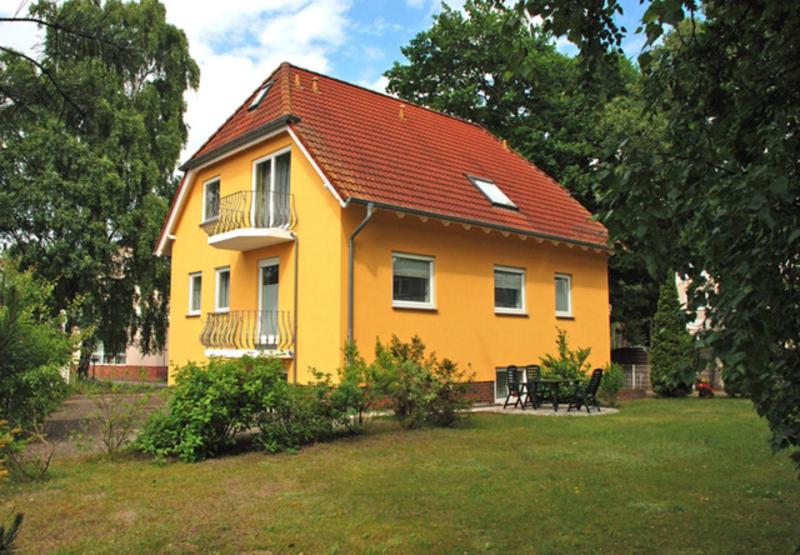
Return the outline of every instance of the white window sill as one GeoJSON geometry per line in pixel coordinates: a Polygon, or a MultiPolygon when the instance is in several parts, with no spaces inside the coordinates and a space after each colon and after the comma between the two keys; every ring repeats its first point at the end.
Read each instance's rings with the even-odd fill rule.
{"type": "Polygon", "coordinates": [[[217,314],[225,314],[230,312],[230,309],[228,308],[216,308],[214,313],[217,314]]]}
{"type": "Polygon", "coordinates": [[[201,316],[201,311],[190,311],[186,313],[186,317],[197,317],[201,316]]]}
{"type": "Polygon", "coordinates": [[[521,309],[505,308],[495,307],[495,314],[500,315],[509,315],[524,316],[528,316],[527,310],[521,309]]]}
{"type": "Polygon", "coordinates": [[[409,301],[393,301],[392,306],[393,308],[408,309],[423,310],[432,311],[436,311],[437,309],[435,305],[430,303],[424,303],[409,301]]]}
{"type": "Polygon", "coordinates": [[[200,225],[204,225],[206,224],[215,222],[219,220],[219,216],[216,216],[211,218],[203,220],[200,225]]]}
{"type": "Polygon", "coordinates": [[[574,319],[574,315],[571,313],[561,313],[557,312],[556,314],[556,318],[565,319],[574,319]]]}

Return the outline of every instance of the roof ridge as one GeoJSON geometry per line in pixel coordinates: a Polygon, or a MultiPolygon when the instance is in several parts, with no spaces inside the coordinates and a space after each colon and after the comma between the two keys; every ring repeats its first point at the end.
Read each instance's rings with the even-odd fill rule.
{"type": "Polygon", "coordinates": [[[200,145],[188,159],[189,160],[193,160],[232,119],[235,115],[239,113],[242,108],[253,95],[257,91],[275,75],[281,68],[284,64],[291,65],[287,62],[284,62],[274,70],[257,86],[255,90],[248,95],[245,99],[213,133],[209,135],[207,139],[200,145]]]}
{"type": "Polygon", "coordinates": [[[482,125],[478,123],[438,110],[428,107],[413,101],[398,97],[393,96],[387,93],[383,93],[369,88],[365,86],[345,81],[345,80],[322,73],[287,62],[290,67],[329,79],[353,88],[355,88],[396,101],[399,101],[411,106],[430,112],[437,115],[446,117],[465,124],[475,126],[484,129],[482,125]]]}

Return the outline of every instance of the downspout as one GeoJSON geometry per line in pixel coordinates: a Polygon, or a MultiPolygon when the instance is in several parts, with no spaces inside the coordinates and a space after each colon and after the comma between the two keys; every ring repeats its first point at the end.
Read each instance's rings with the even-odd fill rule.
{"type": "Polygon", "coordinates": [[[293,327],[293,347],[294,353],[293,376],[293,383],[297,384],[297,370],[298,360],[297,356],[298,330],[298,286],[299,280],[298,276],[299,268],[299,238],[293,231],[290,234],[294,240],[295,245],[294,254],[294,292],[293,327]]]}
{"type": "Polygon", "coordinates": [[[352,344],[354,337],[354,268],[355,238],[367,224],[374,214],[374,203],[367,203],[367,213],[365,217],[355,229],[349,237],[348,246],[348,321],[347,338],[348,344],[352,344]]]}

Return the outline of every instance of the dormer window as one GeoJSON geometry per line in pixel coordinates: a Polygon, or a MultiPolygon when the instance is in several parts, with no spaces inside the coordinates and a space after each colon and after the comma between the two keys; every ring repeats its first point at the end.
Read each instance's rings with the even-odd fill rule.
{"type": "Polygon", "coordinates": [[[247,110],[252,110],[258,107],[266,95],[269,91],[273,83],[274,82],[270,81],[261,86],[249,106],[247,110]]]}
{"type": "Polygon", "coordinates": [[[497,184],[487,179],[471,176],[467,176],[470,180],[487,198],[491,202],[493,206],[497,206],[517,210],[517,206],[510,199],[499,187],[497,184]]]}

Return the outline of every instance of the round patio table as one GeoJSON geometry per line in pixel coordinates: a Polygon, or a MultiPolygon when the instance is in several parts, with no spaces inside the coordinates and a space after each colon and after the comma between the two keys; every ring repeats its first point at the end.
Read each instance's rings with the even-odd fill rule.
{"type": "Polygon", "coordinates": [[[559,394],[560,386],[566,384],[576,384],[580,381],[576,379],[539,379],[532,382],[539,384],[539,388],[543,386],[549,389],[552,405],[555,412],[558,412],[559,404],[559,394]]]}

